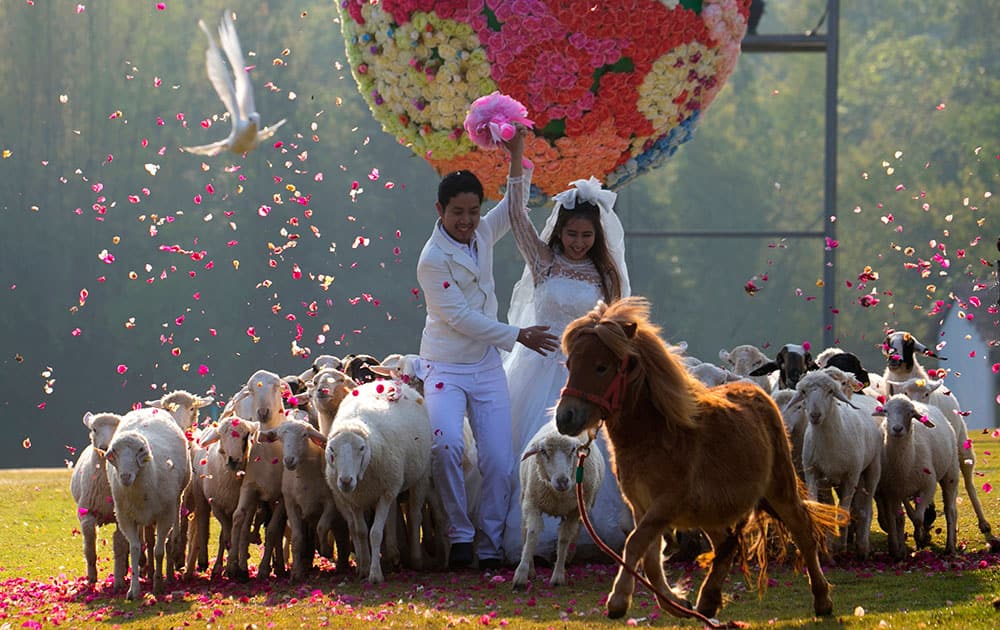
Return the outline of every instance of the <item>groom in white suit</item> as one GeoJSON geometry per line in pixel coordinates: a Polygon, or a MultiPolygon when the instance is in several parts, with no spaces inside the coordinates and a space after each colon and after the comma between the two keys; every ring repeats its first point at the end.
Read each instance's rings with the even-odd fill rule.
{"type": "Polygon", "coordinates": [[[466,568],[473,563],[473,541],[477,528],[481,534],[475,550],[481,569],[499,569],[504,524],[511,498],[510,480],[514,464],[511,437],[510,399],[498,348],[510,351],[517,341],[543,355],[558,348],[558,337],[547,332],[548,326],[515,327],[498,322],[493,272],[493,245],[511,229],[507,204],[511,189],[525,185],[522,168],[523,131],[504,144],[511,158],[505,198],[480,220],[483,187],[470,171],[458,171],[445,176],[439,184],[437,205],[438,219],[420,255],[416,274],[426,301],[427,314],[420,347],[420,374],[425,384],[425,396],[433,431],[432,474],[445,508],[450,544],[449,567],[466,568]],[[463,420],[467,413],[477,446],[479,469],[483,480],[479,502],[474,511],[478,522],[470,520],[461,461],[464,453],[463,420]]]}

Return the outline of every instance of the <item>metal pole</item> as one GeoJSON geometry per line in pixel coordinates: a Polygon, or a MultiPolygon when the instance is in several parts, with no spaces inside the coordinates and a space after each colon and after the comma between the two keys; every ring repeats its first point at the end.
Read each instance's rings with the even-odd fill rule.
{"type": "MultiPolygon", "coordinates": [[[[832,240],[836,238],[836,223],[832,220],[836,215],[837,163],[837,141],[838,121],[837,117],[839,28],[839,0],[828,0],[826,64],[825,125],[824,183],[824,227],[825,237],[832,240]]],[[[823,337],[824,347],[831,347],[836,339],[836,329],[834,321],[834,308],[836,273],[836,248],[830,247],[824,249],[823,290],[824,314],[823,319],[824,324],[823,337]]]]}

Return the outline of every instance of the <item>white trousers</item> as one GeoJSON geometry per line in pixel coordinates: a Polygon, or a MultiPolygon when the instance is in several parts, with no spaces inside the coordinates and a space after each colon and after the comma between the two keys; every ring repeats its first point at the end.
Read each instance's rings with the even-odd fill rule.
{"type": "Polygon", "coordinates": [[[449,525],[448,536],[451,543],[473,542],[477,528],[480,533],[476,550],[479,559],[501,558],[504,525],[511,498],[511,476],[513,468],[512,425],[507,381],[497,350],[491,349],[475,369],[425,361],[426,372],[424,376],[425,398],[433,432],[432,453],[432,474],[443,503],[449,525]],[[470,519],[462,463],[464,453],[463,420],[467,413],[478,451],[478,468],[483,478],[475,523],[470,519]]]}

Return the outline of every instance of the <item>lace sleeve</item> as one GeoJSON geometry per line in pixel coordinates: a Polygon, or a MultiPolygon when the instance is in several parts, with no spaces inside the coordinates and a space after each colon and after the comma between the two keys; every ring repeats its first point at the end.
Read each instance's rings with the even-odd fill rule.
{"type": "Polygon", "coordinates": [[[517,247],[531,271],[534,283],[537,284],[540,278],[544,277],[544,273],[551,265],[553,261],[553,252],[538,235],[529,217],[525,203],[525,194],[522,186],[514,186],[511,193],[507,209],[509,213],[511,227],[517,247]]]}

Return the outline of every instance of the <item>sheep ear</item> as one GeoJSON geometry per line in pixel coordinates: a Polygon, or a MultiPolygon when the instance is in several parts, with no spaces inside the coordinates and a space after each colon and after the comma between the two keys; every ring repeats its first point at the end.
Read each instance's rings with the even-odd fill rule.
{"type": "Polygon", "coordinates": [[[719,353],[718,354],[720,360],[724,361],[728,361],[730,357],[730,352],[725,349],[720,349],[719,353]]]}
{"type": "Polygon", "coordinates": [[[154,400],[147,400],[144,404],[149,407],[164,409],[162,402],[158,399],[154,400]]]}
{"type": "Polygon", "coordinates": [[[943,380],[926,380],[926,389],[928,393],[933,392],[943,386],[943,380]]]}
{"type": "Polygon", "coordinates": [[[307,436],[312,442],[318,446],[325,448],[327,442],[327,438],[321,432],[311,427],[307,433],[307,436]]]}
{"type": "Polygon", "coordinates": [[[217,427],[214,426],[203,432],[198,440],[198,444],[202,447],[207,447],[211,444],[220,440],[220,436],[217,427]]]}
{"type": "Polygon", "coordinates": [[[106,461],[114,465],[116,461],[116,455],[114,450],[109,449],[109,450],[105,452],[105,457],[106,461]]]}
{"type": "Polygon", "coordinates": [[[796,390],[793,396],[785,405],[783,409],[788,410],[801,403],[805,396],[800,391],[796,390]]]}
{"type": "Polygon", "coordinates": [[[91,428],[91,421],[93,417],[92,412],[88,411],[83,415],[83,425],[89,429],[91,428]]]}
{"type": "Polygon", "coordinates": [[[873,418],[874,417],[885,417],[887,416],[886,412],[884,408],[880,406],[878,406],[872,413],[873,418]]]}
{"type": "Polygon", "coordinates": [[[840,389],[835,389],[833,394],[837,400],[843,402],[849,406],[854,409],[860,409],[850,401],[840,389]]]}
{"type": "Polygon", "coordinates": [[[376,375],[386,378],[398,379],[400,375],[398,370],[379,365],[369,366],[369,370],[376,375]]]}
{"type": "Polygon", "coordinates": [[[913,413],[913,419],[921,423],[925,426],[929,428],[935,428],[936,425],[926,416],[919,413],[919,412],[915,411],[913,413]]]}
{"type": "Polygon", "coordinates": [[[208,397],[197,397],[196,402],[195,408],[201,408],[210,405],[214,402],[214,397],[210,396],[208,397]]]}
{"type": "Polygon", "coordinates": [[[775,371],[780,369],[778,363],[772,360],[757,368],[748,374],[748,376],[762,376],[767,375],[775,371]]]}
{"type": "Polygon", "coordinates": [[[539,454],[540,450],[536,445],[532,445],[527,450],[526,449],[522,455],[521,461],[524,461],[533,456],[539,454]]]}

